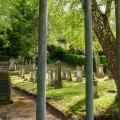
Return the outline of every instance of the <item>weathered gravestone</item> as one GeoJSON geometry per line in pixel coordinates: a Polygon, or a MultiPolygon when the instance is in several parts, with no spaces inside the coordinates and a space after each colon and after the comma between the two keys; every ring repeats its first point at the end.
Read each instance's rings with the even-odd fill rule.
{"type": "Polygon", "coordinates": [[[4,105],[12,103],[11,96],[11,84],[9,72],[5,71],[0,71],[0,105],[4,105]]]}
{"type": "Polygon", "coordinates": [[[54,87],[54,69],[53,71],[52,69],[48,71],[48,86],[50,87],[54,87]]]}
{"type": "Polygon", "coordinates": [[[62,84],[61,71],[61,62],[57,61],[55,65],[55,77],[54,84],[54,88],[62,88],[63,87],[62,84]]]}
{"type": "Polygon", "coordinates": [[[24,80],[25,76],[25,69],[22,68],[21,71],[21,76],[24,80]]]}
{"type": "Polygon", "coordinates": [[[99,55],[97,50],[94,50],[95,63],[96,67],[96,73],[98,78],[103,78],[104,76],[103,66],[100,62],[100,60],[99,55]]]}
{"type": "Polygon", "coordinates": [[[10,59],[9,64],[9,70],[11,71],[15,71],[16,69],[15,59],[10,59]]]}
{"type": "Polygon", "coordinates": [[[62,80],[66,80],[67,79],[66,76],[66,70],[63,70],[62,73],[62,80]]]}
{"type": "Polygon", "coordinates": [[[29,81],[32,81],[30,82],[34,81],[34,74],[33,70],[30,70],[29,73],[29,81]]]}
{"type": "Polygon", "coordinates": [[[86,67],[82,66],[82,76],[85,77],[85,68],[86,67]]]}
{"type": "Polygon", "coordinates": [[[22,60],[22,56],[20,54],[18,57],[18,62],[20,62],[21,64],[22,60]]]}
{"type": "Polygon", "coordinates": [[[72,81],[72,77],[70,68],[69,67],[66,71],[66,80],[68,81],[72,81]]]}
{"type": "Polygon", "coordinates": [[[36,69],[34,70],[33,71],[33,82],[37,83],[35,82],[37,82],[38,70],[36,69]]]}
{"type": "Polygon", "coordinates": [[[76,82],[82,82],[82,68],[78,66],[77,67],[76,78],[76,82]]]}
{"type": "Polygon", "coordinates": [[[98,89],[98,82],[99,81],[95,80],[95,76],[93,74],[93,81],[94,93],[94,98],[99,98],[98,89]]]}

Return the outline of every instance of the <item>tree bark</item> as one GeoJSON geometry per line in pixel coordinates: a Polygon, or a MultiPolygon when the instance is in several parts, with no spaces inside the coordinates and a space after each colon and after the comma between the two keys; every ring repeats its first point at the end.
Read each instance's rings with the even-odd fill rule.
{"type": "MultiPolygon", "coordinates": [[[[116,84],[117,89],[118,87],[117,72],[117,63],[116,59],[117,55],[116,48],[116,40],[111,30],[108,19],[106,14],[103,14],[98,6],[97,2],[95,1],[97,0],[92,0],[92,13],[93,25],[93,29],[101,45],[101,47],[102,47],[107,59],[108,67],[110,70],[112,74],[116,84]]],[[[83,7],[84,9],[84,4],[83,7]]]]}

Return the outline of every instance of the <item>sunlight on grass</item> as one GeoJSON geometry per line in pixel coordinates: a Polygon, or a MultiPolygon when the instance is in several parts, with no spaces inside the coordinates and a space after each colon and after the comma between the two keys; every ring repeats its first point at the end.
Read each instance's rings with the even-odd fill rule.
{"type": "MultiPolygon", "coordinates": [[[[66,110],[72,111],[74,113],[80,115],[85,115],[85,109],[86,111],[85,104],[85,80],[82,82],[67,82],[63,81],[63,88],[59,89],[49,88],[47,87],[46,95],[50,98],[49,101],[50,102],[54,102],[58,104],[60,106],[66,110]]],[[[100,114],[98,113],[104,112],[114,103],[116,94],[114,93],[107,93],[107,90],[114,89],[116,89],[115,84],[113,80],[106,80],[105,82],[106,77],[103,79],[98,79],[98,86],[99,96],[101,96],[97,99],[94,99],[94,113],[96,114],[100,114]]],[[[15,85],[21,88],[26,90],[30,90],[34,93],[36,93],[36,83],[32,83],[32,82],[25,81],[19,77],[15,76],[11,76],[12,82],[15,85]]]]}

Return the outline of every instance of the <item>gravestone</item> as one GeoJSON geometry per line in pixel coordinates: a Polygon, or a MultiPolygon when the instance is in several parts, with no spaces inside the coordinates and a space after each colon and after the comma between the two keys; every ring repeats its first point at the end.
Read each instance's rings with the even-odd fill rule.
{"type": "Polygon", "coordinates": [[[37,74],[38,70],[36,69],[34,70],[33,71],[33,82],[35,82],[36,84],[37,80],[37,74]]]}
{"type": "Polygon", "coordinates": [[[32,81],[30,82],[34,81],[34,77],[33,72],[34,74],[33,70],[30,70],[29,73],[29,81],[32,81]]]}
{"type": "Polygon", "coordinates": [[[20,78],[22,74],[22,71],[20,67],[18,71],[19,73],[18,77],[19,76],[20,78]]]}
{"type": "Polygon", "coordinates": [[[16,69],[15,59],[10,59],[9,64],[9,70],[11,71],[15,71],[16,69]]]}
{"type": "Polygon", "coordinates": [[[49,70],[48,73],[48,86],[50,87],[54,87],[54,71],[53,70],[49,70]]]}
{"type": "Polygon", "coordinates": [[[66,71],[66,80],[68,81],[72,81],[72,77],[70,68],[69,67],[66,71]]]}
{"type": "Polygon", "coordinates": [[[95,80],[95,76],[93,74],[93,84],[94,90],[93,88],[94,92],[93,91],[94,95],[94,98],[99,98],[98,89],[98,82],[99,81],[95,80]]]}
{"type": "Polygon", "coordinates": [[[28,65],[28,60],[26,59],[25,61],[25,65],[28,65]]]}
{"type": "Polygon", "coordinates": [[[36,69],[36,65],[35,62],[33,62],[32,67],[33,71],[34,70],[36,69]]]}
{"type": "Polygon", "coordinates": [[[21,76],[24,80],[25,76],[25,71],[22,67],[21,72],[21,76]]]}
{"type": "Polygon", "coordinates": [[[12,103],[11,96],[11,84],[9,72],[5,71],[0,71],[0,106],[3,105],[9,104],[12,103]]]}
{"type": "Polygon", "coordinates": [[[85,68],[86,67],[82,66],[82,76],[85,77],[85,68]]]}
{"type": "Polygon", "coordinates": [[[22,60],[22,56],[20,54],[18,57],[18,62],[20,62],[21,64],[22,60]]]}
{"type": "Polygon", "coordinates": [[[78,66],[77,67],[76,78],[76,82],[82,82],[82,68],[78,66]]]}
{"type": "Polygon", "coordinates": [[[100,60],[99,55],[97,50],[94,50],[94,54],[96,67],[96,73],[98,78],[103,78],[104,76],[103,66],[100,62],[100,60]]]}
{"type": "Polygon", "coordinates": [[[62,84],[61,71],[61,62],[57,61],[55,65],[55,77],[54,84],[54,88],[62,88],[63,87],[62,84]]]}
{"type": "Polygon", "coordinates": [[[25,74],[24,79],[24,80],[29,81],[30,79],[30,78],[29,74],[25,74]]]}
{"type": "Polygon", "coordinates": [[[63,70],[62,73],[62,80],[66,80],[67,79],[66,76],[66,70],[63,70]]]}

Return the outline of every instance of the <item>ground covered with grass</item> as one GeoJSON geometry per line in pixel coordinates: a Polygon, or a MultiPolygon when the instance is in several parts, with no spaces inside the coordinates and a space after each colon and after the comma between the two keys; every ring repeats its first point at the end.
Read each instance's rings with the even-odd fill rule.
{"type": "MultiPolygon", "coordinates": [[[[49,101],[54,103],[61,107],[67,111],[70,111],[78,115],[85,115],[85,80],[84,78],[83,82],[71,82],[63,81],[63,88],[59,89],[49,88],[47,86],[47,93],[46,91],[47,96],[49,99],[49,101]]],[[[111,92],[109,93],[106,91],[111,90],[116,90],[115,84],[113,80],[104,80],[108,78],[106,77],[103,79],[98,79],[98,84],[99,98],[95,99],[94,100],[94,111],[95,115],[104,113],[105,112],[109,110],[113,111],[115,110],[115,106],[114,101],[115,101],[116,93],[115,92],[111,92]]],[[[17,76],[11,76],[12,81],[12,85],[13,84],[21,88],[31,92],[36,93],[36,83],[29,82],[24,80],[17,76]]]]}

